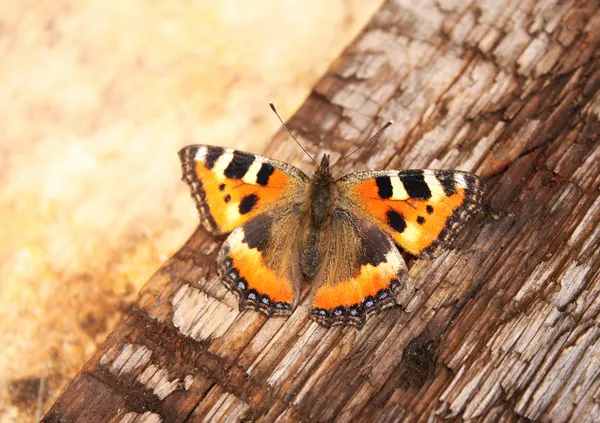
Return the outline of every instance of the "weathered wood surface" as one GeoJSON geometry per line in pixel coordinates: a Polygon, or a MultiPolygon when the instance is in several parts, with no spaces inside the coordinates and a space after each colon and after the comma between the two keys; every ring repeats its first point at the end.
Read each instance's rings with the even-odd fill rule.
{"type": "MultiPolygon", "coordinates": [[[[236,421],[240,418],[265,421],[325,420],[414,421],[461,420],[476,421],[600,421],[600,141],[600,4],[596,1],[395,1],[387,2],[351,46],[336,61],[289,123],[310,151],[338,156],[392,118],[396,123],[345,167],[343,172],[379,168],[454,168],[474,171],[486,179],[488,212],[468,225],[451,250],[434,260],[411,260],[409,266],[414,288],[399,298],[403,306],[370,319],[360,332],[352,328],[326,329],[310,320],[306,297],[290,318],[269,318],[253,311],[238,312],[235,298],[216,277],[215,256],[222,241],[198,229],[183,248],[153,276],[142,291],[136,311],[105,342],[48,413],[44,421],[236,421]]],[[[311,168],[298,149],[281,130],[266,149],[266,155],[311,168]]]]}

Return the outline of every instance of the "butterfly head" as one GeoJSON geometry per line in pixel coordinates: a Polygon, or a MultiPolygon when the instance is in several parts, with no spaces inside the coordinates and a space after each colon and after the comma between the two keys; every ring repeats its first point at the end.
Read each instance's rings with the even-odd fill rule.
{"type": "Polygon", "coordinates": [[[324,154],[320,165],[319,168],[320,171],[326,171],[330,172],[330,158],[329,154],[324,154]]]}
{"type": "Polygon", "coordinates": [[[313,184],[318,185],[328,185],[333,181],[330,164],[330,156],[326,153],[321,160],[321,164],[317,166],[315,172],[313,176],[313,184]]]}

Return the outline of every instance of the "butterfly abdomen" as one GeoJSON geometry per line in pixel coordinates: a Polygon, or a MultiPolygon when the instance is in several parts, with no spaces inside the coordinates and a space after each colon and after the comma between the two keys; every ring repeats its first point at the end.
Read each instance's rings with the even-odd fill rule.
{"type": "Polygon", "coordinates": [[[300,263],[302,276],[305,281],[311,281],[315,276],[323,257],[323,249],[325,244],[324,239],[326,227],[316,227],[308,222],[304,225],[300,247],[300,263]]]}

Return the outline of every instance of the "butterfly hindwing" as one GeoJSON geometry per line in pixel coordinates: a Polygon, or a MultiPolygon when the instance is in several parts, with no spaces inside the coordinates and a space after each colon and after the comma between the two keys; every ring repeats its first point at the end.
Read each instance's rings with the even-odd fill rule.
{"type": "Polygon", "coordinates": [[[223,245],[219,255],[219,271],[221,278],[227,287],[237,294],[241,310],[250,308],[261,311],[269,315],[276,314],[282,315],[290,314],[297,299],[298,288],[297,283],[301,280],[298,244],[289,241],[295,239],[299,226],[299,217],[291,208],[285,211],[276,211],[260,214],[231,233],[223,245]]]}
{"type": "Polygon", "coordinates": [[[404,171],[381,171],[354,173],[346,176],[336,181],[351,208],[355,208],[389,234],[400,247],[415,256],[432,258],[437,256],[451,243],[470,215],[481,209],[481,203],[484,187],[483,182],[474,174],[460,171],[438,170],[406,170],[404,171]]]}
{"type": "Polygon", "coordinates": [[[396,304],[396,296],[406,283],[407,277],[406,265],[391,238],[371,222],[348,211],[339,211],[334,213],[331,223],[331,236],[326,237],[322,251],[322,261],[313,281],[316,288],[314,292],[312,318],[325,326],[338,325],[352,325],[361,328],[369,315],[396,304]]]}
{"type": "Polygon", "coordinates": [[[183,172],[183,180],[189,184],[200,215],[201,222],[206,229],[214,233],[227,233],[258,215],[283,202],[289,202],[309,180],[300,170],[288,164],[236,150],[207,145],[190,145],[179,151],[183,172]]]}

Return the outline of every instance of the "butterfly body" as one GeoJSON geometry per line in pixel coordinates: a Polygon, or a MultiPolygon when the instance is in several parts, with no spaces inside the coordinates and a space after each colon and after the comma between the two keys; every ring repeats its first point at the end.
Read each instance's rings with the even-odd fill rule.
{"type": "Polygon", "coordinates": [[[396,304],[396,298],[407,282],[407,267],[396,245],[419,257],[435,257],[449,244],[469,216],[480,209],[483,184],[477,176],[466,172],[434,170],[382,171],[353,173],[336,180],[332,175],[329,156],[325,155],[311,178],[289,164],[235,150],[203,145],[192,145],[180,150],[184,180],[190,185],[204,228],[213,233],[231,233],[223,245],[218,258],[220,275],[226,286],[238,295],[240,309],[252,308],[270,315],[290,315],[298,303],[304,284],[311,284],[312,318],[326,326],[341,324],[362,327],[368,316],[396,304]]]}

